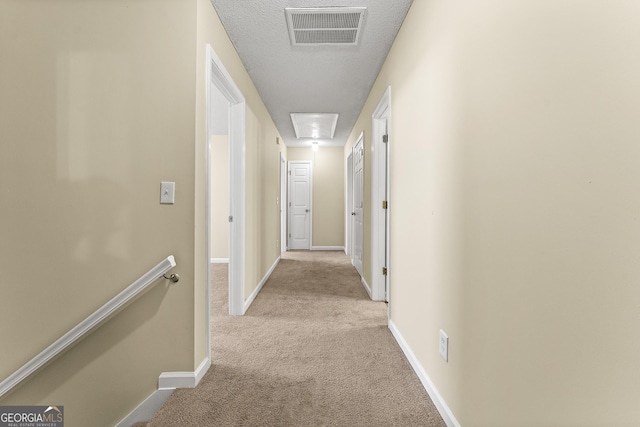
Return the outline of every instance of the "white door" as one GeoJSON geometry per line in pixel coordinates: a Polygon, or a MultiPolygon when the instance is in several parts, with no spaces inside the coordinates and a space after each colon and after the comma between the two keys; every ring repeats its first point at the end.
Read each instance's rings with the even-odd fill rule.
{"type": "Polygon", "coordinates": [[[364,224],[363,220],[364,204],[364,158],[363,135],[362,133],[353,148],[353,177],[354,188],[353,193],[354,211],[354,227],[353,256],[353,264],[360,275],[363,276],[363,244],[364,224]]]}
{"type": "Polygon", "coordinates": [[[380,184],[379,193],[384,202],[381,204],[380,219],[380,247],[379,251],[380,262],[383,267],[384,273],[380,276],[381,281],[378,293],[382,294],[384,301],[388,301],[388,285],[387,281],[388,277],[387,273],[388,259],[388,233],[389,229],[388,218],[388,169],[387,153],[388,141],[388,133],[387,118],[380,121],[380,127],[382,134],[378,136],[379,141],[383,141],[379,145],[380,149],[378,154],[380,158],[379,162],[380,166],[380,184]]]}
{"type": "MultiPolygon", "coordinates": [[[[347,180],[346,213],[346,238],[345,253],[350,256],[352,255],[353,239],[353,225],[355,213],[353,203],[353,154],[349,153],[347,160],[347,180]]],[[[353,264],[353,259],[351,256],[352,262],[353,264]]]]}
{"type": "Polygon", "coordinates": [[[280,179],[280,204],[281,226],[281,234],[280,249],[282,253],[287,250],[287,227],[286,214],[287,210],[286,208],[287,204],[286,197],[286,188],[287,174],[286,161],[280,152],[280,170],[281,174],[280,179]]]}
{"type": "Polygon", "coordinates": [[[307,161],[290,161],[289,167],[289,249],[310,249],[311,243],[311,164],[307,161]]]}
{"type": "Polygon", "coordinates": [[[389,290],[391,273],[389,253],[389,218],[391,206],[389,187],[389,163],[388,159],[392,142],[389,137],[390,115],[390,88],[388,88],[379,103],[373,114],[372,138],[371,179],[372,188],[371,195],[371,223],[372,227],[371,240],[371,291],[371,299],[389,301],[389,290]]]}

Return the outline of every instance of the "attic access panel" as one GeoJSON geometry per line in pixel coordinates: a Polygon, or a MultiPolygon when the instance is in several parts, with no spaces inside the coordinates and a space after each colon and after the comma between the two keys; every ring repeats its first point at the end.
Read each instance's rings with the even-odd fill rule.
{"type": "Polygon", "coordinates": [[[289,32],[291,44],[295,46],[324,45],[331,45],[354,46],[358,44],[365,17],[366,7],[326,7],[322,8],[286,8],[285,11],[289,32]]]}
{"type": "Polygon", "coordinates": [[[334,139],[335,131],[339,114],[335,113],[290,113],[291,118],[295,133],[297,138],[330,139],[334,139]]]}

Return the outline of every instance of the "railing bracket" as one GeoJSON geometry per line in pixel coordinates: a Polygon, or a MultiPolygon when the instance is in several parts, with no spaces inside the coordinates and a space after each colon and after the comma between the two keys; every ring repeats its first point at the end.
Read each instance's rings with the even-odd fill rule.
{"type": "Polygon", "coordinates": [[[177,274],[172,274],[168,277],[165,275],[163,275],[164,278],[171,281],[172,283],[176,283],[179,282],[180,278],[181,277],[177,274]]]}

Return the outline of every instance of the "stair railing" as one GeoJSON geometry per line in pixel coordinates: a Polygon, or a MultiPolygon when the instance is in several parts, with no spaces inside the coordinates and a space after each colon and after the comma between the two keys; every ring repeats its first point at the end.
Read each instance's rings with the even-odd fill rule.
{"type": "Polygon", "coordinates": [[[176,265],[174,257],[170,255],[101,307],[29,361],[0,383],[0,398],[6,394],[25,379],[45,365],[54,358],[75,343],[138,295],[144,291],[159,278],[163,276],[175,284],[179,279],[178,274],[173,274],[168,277],[164,274],[176,265]]]}

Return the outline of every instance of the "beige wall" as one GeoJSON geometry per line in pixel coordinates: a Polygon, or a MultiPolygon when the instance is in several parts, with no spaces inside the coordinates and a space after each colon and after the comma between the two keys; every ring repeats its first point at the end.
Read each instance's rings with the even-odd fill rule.
{"type": "Polygon", "coordinates": [[[0,379],[7,376],[167,256],[175,255],[181,280],[177,286],[168,286],[164,280],[103,326],[1,400],[1,404],[64,404],[67,426],[114,425],[157,387],[158,375],[164,371],[192,371],[194,355],[193,329],[194,229],[195,2],[179,0],[118,2],[90,0],[81,2],[62,0],[42,2],[1,0],[0,5],[0,130],[2,219],[0,223],[0,271],[10,279],[0,281],[0,379]],[[176,204],[159,205],[160,181],[176,181],[176,204]]]}
{"type": "Polygon", "coordinates": [[[307,160],[312,162],[312,175],[313,183],[312,198],[313,202],[312,247],[344,247],[345,183],[343,160],[343,149],[339,147],[323,147],[314,153],[311,148],[289,148],[287,161],[307,160]]]}
{"type": "Polygon", "coordinates": [[[229,258],[229,224],[228,220],[229,212],[229,160],[228,139],[228,135],[213,135],[211,139],[211,170],[210,175],[211,181],[210,185],[211,191],[211,225],[210,258],[229,258]]]}
{"type": "Polygon", "coordinates": [[[0,268],[11,280],[0,282],[0,379],[8,375],[168,255],[175,255],[181,280],[175,287],[162,282],[0,401],[4,404],[64,404],[68,427],[114,425],[157,388],[158,374],[170,371],[193,371],[207,355],[206,280],[206,141],[204,77],[205,45],[210,42],[247,100],[248,159],[259,167],[247,169],[247,193],[252,195],[246,221],[255,225],[247,236],[247,272],[247,296],[279,255],[276,245],[278,176],[266,157],[276,160],[284,145],[275,145],[276,130],[210,3],[205,0],[179,0],[111,2],[106,0],[30,2],[0,0],[0,125],[2,220],[0,224],[0,268]],[[176,181],[176,204],[159,205],[160,181],[176,181]]]}
{"type": "Polygon", "coordinates": [[[640,354],[637,270],[640,241],[637,224],[640,179],[637,113],[640,109],[640,72],[639,3],[632,1],[465,1],[415,0],[347,146],[344,156],[361,131],[370,132],[372,111],[388,85],[392,87],[391,168],[391,317],[462,426],[568,426],[637,425],[640,421],[636,400],[640,393],[640,354]],[[442,327],[449,335],[449,364],[438,355],[438,330],[442,327]]]}

